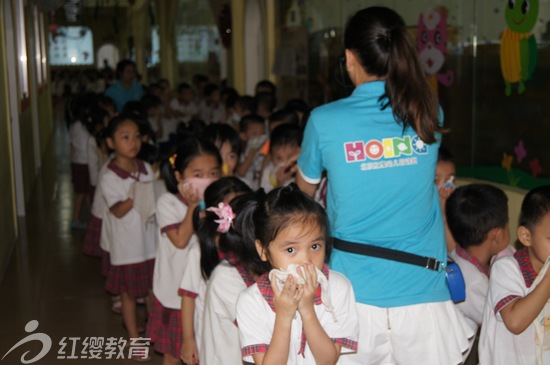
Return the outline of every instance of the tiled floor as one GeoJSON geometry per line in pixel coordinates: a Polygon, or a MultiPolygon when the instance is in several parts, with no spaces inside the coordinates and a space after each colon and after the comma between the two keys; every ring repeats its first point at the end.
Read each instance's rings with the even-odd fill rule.
{"type": "MultiPolygon", "coordinates": [[[[106,339],[112,337],[118,340],[126,336],[121,316],[110,312],[111,300],[104,290],[104,280],[100,271],[100,260],[83,255],[81,248],[84,231],[71,231],[69,225],[72,209],[72,188],[70,178],[69,144],[67,130],[61,121],[57,121],[53,139],[44,158],[42,172],[34,189],[21,232],[21,237],[15,248],[9,265],[0,283],[0,365],[20,364],[24,359],[28,361],[38,356],[42,346],[37,339],[14,346],[24,338],[41,333],[51,337],[51,347],[46,356],[31,363],[40,365],[63,364],[71,365],[101,363],[122,365],[136,363],[126,359],[105,359],[106,353],[101,353],[102,360],[83,359],[83,340],[90,336],[106,339]],[[28,326],[29,333],[25,332],[26,325],[33,320],[39,321],[36,329],[31,328],[35,321],[28,326]],[[58,358],[62,349],[63,337],[66,344],[64,351],[65,359],[58,358]],[[7,354],[13,346],[13,351],[7,354]]],[[[162,364],[162,357],[155,353],[150,364],[162,364]]],[[[100,348],[107,349],[105,342],[100,348]]]]}

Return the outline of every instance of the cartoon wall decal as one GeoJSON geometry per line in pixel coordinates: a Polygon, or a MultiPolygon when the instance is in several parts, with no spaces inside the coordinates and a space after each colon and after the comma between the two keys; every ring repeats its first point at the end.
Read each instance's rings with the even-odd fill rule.
{"type": "Polygon", "coordinates": [[[505,29],[501,37],[500,58],[502,74],[505,82],[505,95],[510,96],[512,92],[512,84],[518,84],[518,94],[522,94],[525,90],[525,86],[524,82],[530,79],[535,68],[537,57],[537,43],[535,37],[531,32],[537,20],[539,11],[539,0],[508,0],[505,12],[505,18],[508,28],[505,29]]]}
{"type": "Polygon", "coordinates": [[[529,164],[531,171],[532,176],[535,178],[541,173],[542,173],[542,168],[540,164],[540,162],[538,158],[534,158],[536,159],[531,160],[529,164]]]}
{"type": "Polygon", "coordinates": [[[523,140],[521,140],[517,143],[519,144],[515,147],[514,146],[514,151],[516,155],[516,157],[519,163],[521,163],[523,159],[526,155],[527,153],[524,146],[523,140]]]}
{"type": "Polygon", "coordinates": [[[419,52],[420,59],[426,73],[430,86],[436,95],[438,90],[438,82],[445,86],[450,86],[454,81],[454,72],[449,70],[442,72],[441,70],[445,62],[445,58],[447,49],[447,13],[446,9],[442,7],[430,8],[419,16],[417,35],[417,48],[419,52]]]}

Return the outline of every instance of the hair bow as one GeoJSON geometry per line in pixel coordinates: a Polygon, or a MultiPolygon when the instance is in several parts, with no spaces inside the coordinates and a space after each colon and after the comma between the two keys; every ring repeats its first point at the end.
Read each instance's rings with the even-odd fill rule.
{"type": "Polygon", "coordinates": [[[169,158],[169,163],[172,170],[175,170],[175,163],[177,156],[177,154],[175,153],[170,157],[169,158]]]}
{"type": "Polygon", "coordinates": [[[214,220],[218,225],[217,232],[224,233],[228,232],[229,228],[230,228],[235,217],[235,215],[232,210],[231,206],[222,202],[218,204],[218,207],[211,207],[206,210],[213,212],[217,215],[219,219],[214,220]]]}

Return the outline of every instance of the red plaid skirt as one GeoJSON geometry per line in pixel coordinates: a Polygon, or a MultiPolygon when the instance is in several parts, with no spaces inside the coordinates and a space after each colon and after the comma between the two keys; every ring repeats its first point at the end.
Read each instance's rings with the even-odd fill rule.
{"type": "Polygon", "coordinates": [[[88,164],[83,164],[71,163],[71,173],[74,193],[79,194],[89,194],[91,189],[90,179],[89,175],[88,164]]]}
{"type": "Polygon", "coordinates": [[[181,310],[164,307],[156,297],[154,297],[153,308],[148,320],[146,333],[146,337],[151,338],[151,342],[153,342],[155,351],[165,354],[168,353],[176,358],[180,357],[181,346],[183,337],[182,330],[181,310]]]}
{"type": "MultiPolygon", "coordinates": [[[[102,260],[102,272],[103,276],[108,277],[111,266],[110,261],[110,254],[109,252],[104,250],[100,247],[102,260]]],[[[115,294],[120,294],[118,293],[112,293],[115,294]]]]}
{"type": "Polygon", "coordinates": [[[101,232],[102,220],[94,215],[91,215],[90,221],[87,226],[87,229],[83,244],[83,252],[88,255],[96,257],[102,257],[102,251],[100,245],[101,232]]]}
{"type": "Polygon", "coordinates": [[[106,286],[106,290],[110,293],[114,294],[125,293],[132,297],[137,298],[146,296],[152,288],[152,281],[155,259],[151,259],[144,262],[124,265],[111,265],[107,279],[106,286]]]}

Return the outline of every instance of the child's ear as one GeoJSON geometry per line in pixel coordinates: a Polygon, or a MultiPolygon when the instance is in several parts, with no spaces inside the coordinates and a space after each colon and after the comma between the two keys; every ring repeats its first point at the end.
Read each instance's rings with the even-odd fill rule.
{"type": "Polygon", "coordinates": [[[112,138],[111,137],[107,137],[106,139],[107,145],[109,148],[109,149],[114,150],[114,142],[112,138]]]}
{"type": "Polygon", "coordinates": [[[517,235],[520,242],[525,246],[531,246],[531,233],[527,227],[523,226],[519,226],[517,229],[517,235]]]}
{"type": "Polygon", "coordinates": [[[182,182],[183,181],[183,177],[181,173],[177,171],[176,172],[175,170],[174,175],[178,183],[182,182]]]}
{"type": "Polygon", "coordinates": [[[255,240],[255,244],[257,252],[259,256],[262,261],[268,261],[267,256],[260,241],[259,240],[255,240]]]}

